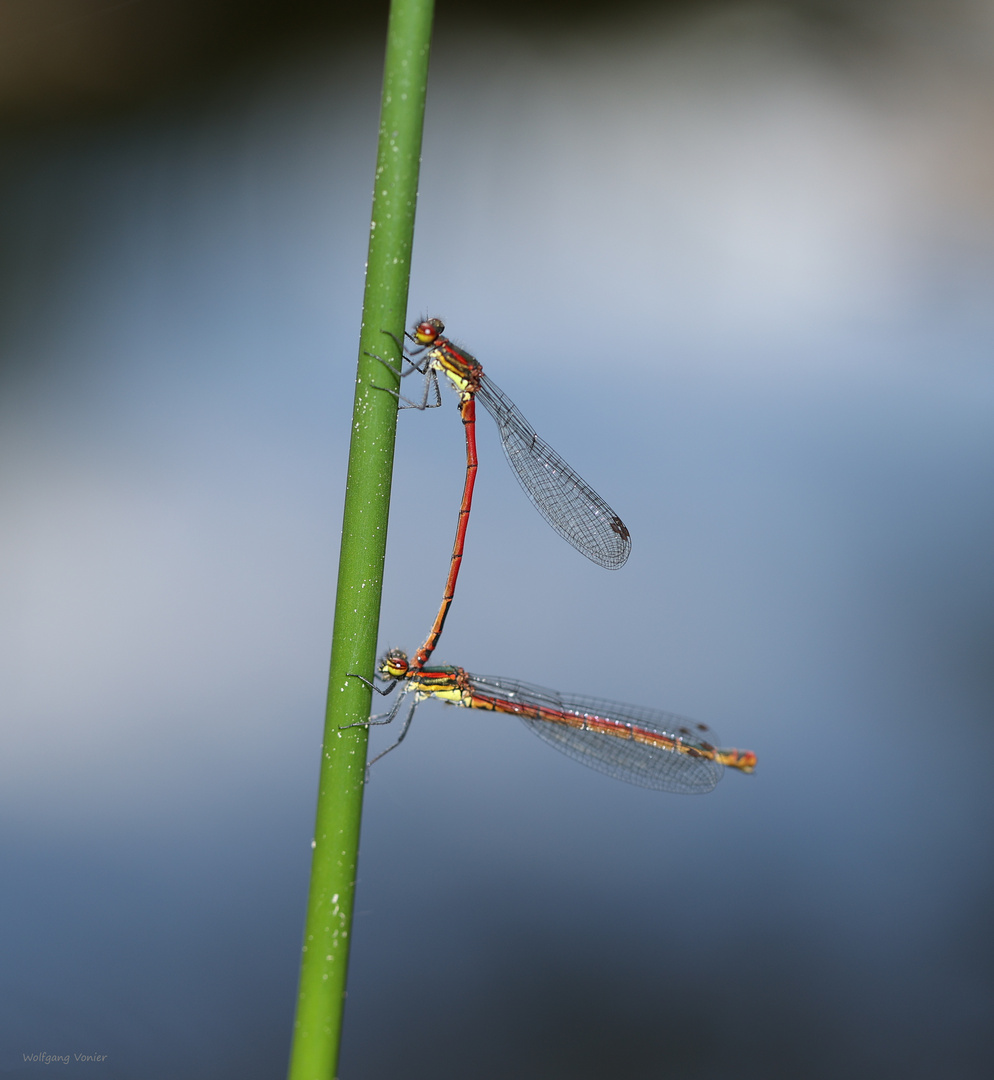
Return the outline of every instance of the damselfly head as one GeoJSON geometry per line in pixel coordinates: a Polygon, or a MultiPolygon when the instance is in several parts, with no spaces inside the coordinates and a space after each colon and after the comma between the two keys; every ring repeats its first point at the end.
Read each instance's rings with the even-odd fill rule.
{"type": "Polygon", "coordinates": [[[445,327],[441,319],[433,317],[420,322],[415,326],[413,335],[418,344],[423,346],[432,344],[443,332],[445,327]]]}
{"type": "Polygon", "coordinates": [[[401,649],[391,649],[385,655],[379,664],[379,673],[386,678],[396,679],[403,678],[409,670],[408,656],[401,649]]]}

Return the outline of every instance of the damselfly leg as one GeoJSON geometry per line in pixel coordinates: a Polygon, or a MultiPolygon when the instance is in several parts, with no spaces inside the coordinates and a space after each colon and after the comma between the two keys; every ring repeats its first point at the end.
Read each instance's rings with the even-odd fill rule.
{"type": "Polygon", "coordinates": [[[401,362],[405,361],[411,365],[407,371],[400,370],[389,360],[366,350],[364,354],[382,363],[394,374],[402,379],[416,371],[425,376],[423,396],[421,403],[410,400],[391,388],[374,385],[373,388],[385,391],[397,397],[400,403],[399,408],[414,408],[420,411],[441,406],[442,400],[436,371],[429,363],[423,368],[407,354],[402,343],[389,331],[384,330],[383,332],[392,338],[399,348],[401,362]],[[433,404],[429,404],[429,395],[433,389],[435,400],[433,404]]]}
{"type": "MultiPolygon", "coordinates": [[[[390,746],[367,763],[366,776],[368,781],[370,768],[387,754],[400,745],[408,733],[418,702],[418,697],[414,696],[397,740],[390,746]]],[[[385,724],[392,721],[403,698],[399,698],[389,717],[379,722],[385,724]]]]}

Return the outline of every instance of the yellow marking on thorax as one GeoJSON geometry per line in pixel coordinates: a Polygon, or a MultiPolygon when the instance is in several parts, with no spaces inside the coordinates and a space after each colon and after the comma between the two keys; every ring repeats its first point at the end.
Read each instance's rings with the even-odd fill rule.
{"type": "Polygon", "coordinates": [[[464,700],[468,692],[456,684],[455,680],[433,685],[430,681],[415,681],[414,690],[419,700],[426,700],[430,698],[436,698],[440,700],[458,705],[468,703],[464,700]]]}
{"type": "Polygon", "coordinates": [[[466,393],[470,388],[472,376],[472,372],[468,372],[465,364],[457,362],[452,356],[443,349],[436,348],[429,351],[428,355],[434,367],[449,378],[460,393],[466,393]]]}

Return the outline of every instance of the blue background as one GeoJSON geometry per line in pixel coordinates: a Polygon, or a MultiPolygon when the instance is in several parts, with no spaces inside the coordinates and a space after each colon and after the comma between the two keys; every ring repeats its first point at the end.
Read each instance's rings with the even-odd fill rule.
{"type": "MultiPolygon", "coordinates": [[[[462,580],[437,658],[473,670],[684,713],[760,756],[755,776],[729,775],[709,797],[676,797],[622,785],[554,753],[513,720],[424,705],[404,746],[377,766],[367,791],[342,1077],[982,1077],[992,1054],[991,822],[994,410],[994,210],[985,102],[994,88],[994,16],[982,5],[959,5],[941,26],[882,7],[872,48],[846,50],[781,8],[720,9],[664,21],[647,12],[599,32],[439,31],[433,59],[410,315],[439,314],[541,433],[624,517],[634,541],[626,568],[605,573],[561,542],[525,502],[482,415],[479,482],[462,580]]],[[[106,1053],[107,1063],[70,1069],[106,1077],[273,1077],[286,1067],[305,902],[376,131],[379,44],[360,42],[335,54],[316,48],[199,99],[21,138],[4,170],[0,568],[2,944],[0,1069],[22,1070],[24,1054],[106,1053]]],[[[444,580],[462,475],[462,432],[452,393],[434,414],[401,413],[380,643],[414,649],[427,631],[444,580]]]]}

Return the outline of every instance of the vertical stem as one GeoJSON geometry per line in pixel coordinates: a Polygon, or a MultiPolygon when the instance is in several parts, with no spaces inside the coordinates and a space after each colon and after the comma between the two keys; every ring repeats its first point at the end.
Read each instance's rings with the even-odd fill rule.
{"type": "Polygon", "coordinates": [[[434,0],[392,0],[388,26],[378,150],[341,547],[324,739],[313,846],[312,867],[289,1076],[291,1080],[331,1080],[337,1072],[351,930],[368,733],[365,727],[346,728],[370,715],[371,691],[359,679],[346,677],[350,672],[372,678],[375,659],[396,424],[397,399],[377,387],[398,384],[384,365],[366,354],[373,353],[398,361],[397,347],[384,330],[402,339],[405,322],[434,0]]]}

